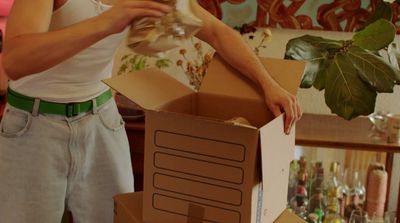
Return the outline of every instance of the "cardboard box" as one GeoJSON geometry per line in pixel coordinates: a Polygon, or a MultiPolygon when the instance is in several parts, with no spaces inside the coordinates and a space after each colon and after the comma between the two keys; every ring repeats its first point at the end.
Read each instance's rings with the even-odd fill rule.
{"type": "MultiPolygon", "coordinates": [[[[143,196],[142,192],[131,193],[121,194],[114,197],[115,204],[115,208],[114,223],[143,223],[142,216],[142,206],[143,196]]],[[[300,218],[294,214],[286,210],[278,217],[278,219],[273,223],[282,223],[303,222],[300,218]]],[[[168,223],[167,221],[163,223],[168,223]]]]}
{"type": "MultiPolygon", "coordinates": [[[[294,128],[290,135],[285,135],[283,131],[283,115],[276,118],[267,109],[261,93],[255,85],[215,55],[199,91],[195,92],[161,71],[153,69],[114,77],[104,82],[133,101],[146,110],[145,157],[143,206],[143,221],[152,223],[171,222],[176,223],[199,222],[220,222],[233,223],[274,222],[286,208],[287,186],[289,175],[289,164],[293,157],[294,147],[294,128]],[[247,119],[253,126],[229,123],[225,121],[239,116],[247,119]]],[[[304,68],[304,62],[262,58],[263,63],[269,72],[280,85],[293,94],[296,94],[304,68]]]]}
{"type": "Polygon", "coordinates": [[[142,192],[134,192],[136,193],[131,193],[121,194],[114,196],[114,223],[142,223],[142,196],[143,198],[142,192]]]}

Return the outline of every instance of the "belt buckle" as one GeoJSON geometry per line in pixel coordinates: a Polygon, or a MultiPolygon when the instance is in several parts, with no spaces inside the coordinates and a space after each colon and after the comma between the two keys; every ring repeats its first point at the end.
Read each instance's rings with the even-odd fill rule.
{"type": "Polygon", "coordinates": [[[80,104],[81,103],[70,103],[66,104],[66,114],[64,114],[68,117],[72,117],[80,114],[81,113],[80,104]]]}

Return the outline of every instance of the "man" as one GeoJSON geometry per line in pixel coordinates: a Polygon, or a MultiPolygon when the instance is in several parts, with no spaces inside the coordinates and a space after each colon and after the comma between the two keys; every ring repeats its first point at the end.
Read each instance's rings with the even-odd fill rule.
{"type": "MultiPolygon", "coordinates": [[[[116,49],[124,36],[124,30],[131,24],[132,20],[145,16],[160,17],[171,11],[170,7],[151,0],[114,0],[111,6],[97,0],[15,0],[8,22],[6,39],[3,53],[3,62],[6,72],[11,80],[8,92],[8,104],[0,127],[0,218],[2,223],[54,223],[60,220],[65,206],[70,210],[76,223],[112,223],[113,209],[112,195],[132,191],[133,183],[128,143],[122,120],[108,89],[100,80],[110,77],[113,57],[116,49]]],[[[274,82],[257,58],[242,40],[241,36],[197,5],[195,12],[204,24],[197,37],[209,43],[229,63],[263,88],[266,103],[275,116],[285,111],[285,132],[289,132],[292,125],[302,115],[295,97],[287,92],[274,82]]]]}

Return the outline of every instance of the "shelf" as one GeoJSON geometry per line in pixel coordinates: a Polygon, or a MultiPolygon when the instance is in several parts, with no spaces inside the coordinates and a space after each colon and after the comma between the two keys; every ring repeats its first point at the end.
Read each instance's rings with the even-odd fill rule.
{"type": "Polygon", "coordinates": [[[296,145],[333,148],[359,150],[385,152],[400,153],[400,144],[388,143],[382,140],[374,139],[370,137],[372,133],[372,125],[367,117],[359,117],[349,121],[335,115],[309,114],[304,114],[300,120],[296,123],[296,145]]]}

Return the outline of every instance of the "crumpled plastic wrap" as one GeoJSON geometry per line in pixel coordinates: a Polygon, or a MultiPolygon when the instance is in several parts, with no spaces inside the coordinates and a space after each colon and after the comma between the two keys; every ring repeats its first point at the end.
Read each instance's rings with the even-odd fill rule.
{"type": "Polygon", "coordinates": [[[184,44],[181,42],[195,35],[194,34],[199,31],[202,25],[202,21],[193,14],[193,6],[198,3],[194,0],[158,0],[158,1],[172,6],[174,10],[161,18],[147,17],[136,20],[131,24],[130,32],[127,39],[127,46],[136,53],[148,56],[153,56],[162,57],[165,52],[184,44]]]}

